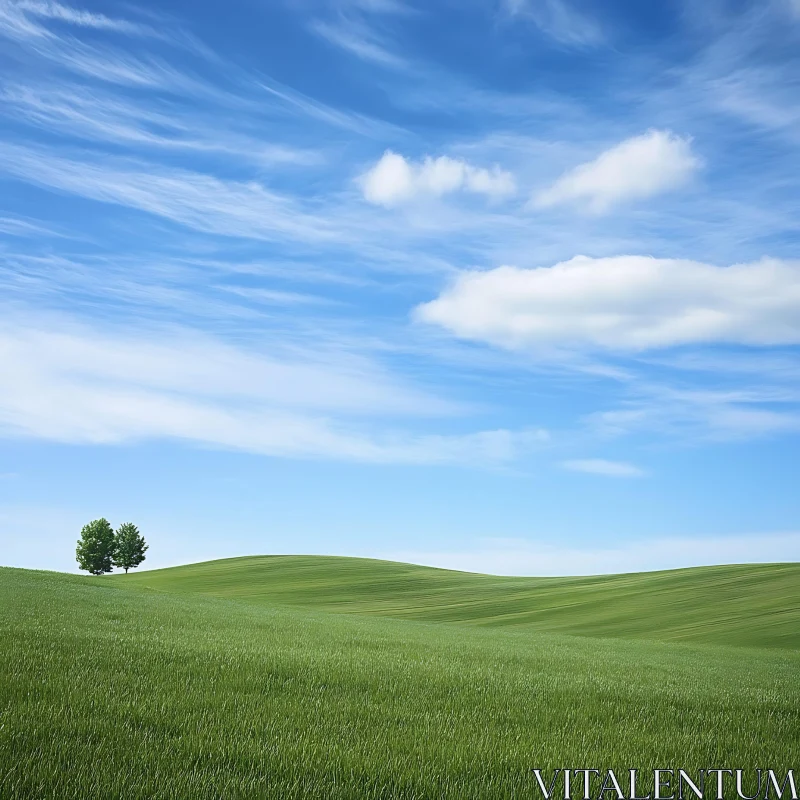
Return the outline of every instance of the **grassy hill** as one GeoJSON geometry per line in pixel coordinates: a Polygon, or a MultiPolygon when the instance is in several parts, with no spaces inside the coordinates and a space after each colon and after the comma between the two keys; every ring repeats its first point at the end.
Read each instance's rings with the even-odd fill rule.
{"type": "Polygon", "coordinates": [[[101,579],[124,587],[146,587],[166,592],[205,595],[272,607],[278,605],[345,613],[370,614],[413,620],[499,627],[508,626],[597,637],[640,638],[772,647],[800,648],[800,564],[723,566],[582,578],[512,578],[481,575],[367,559],[303,556],[262,556],[222,560],[101,579]]]}
{"type": "MultiPolygon", "coordinates": [[[[453,620],[461,596],[467,620],[489,619],[490,584],[539,591],[550,582],[515,582],[372,563],[255,559],[108,579],[0,568],[0,798],[326,798],[487,799],[539,796],[530,769],[566,766],[649,770],[666,767],[795,768],[800,738],[800,653],[796,650],[578,637],[539,632],[531,628],[443,624],[268,605],[268,595],[331,609],[337,593],[330,582],[346,568],[364,571],[345,607],[396,613],[403,601],[390,596],[416,574],[415,602],[435,616],[435,588],[438,584],[453,620]],[[142,589],[149,583],[179,586],[170,576],[192,576],[211,589],[218,573],[217,592],[244,596],[249,602],[193,594],[142,589]],[[479,614],[469,605],[469,581],[485,586],[479,614]],[[236,564],[258,577],[236,588],[236,564]],[[397,578],[395,589],[375,583],[380,574],[397,578]],[[326,580],[314,590],[304,569],[326,580]],[[299,571],[280,579],[281,564],[299,571]]],[[[753,567],[755,586],[760,585],[783,571],[753,567]]],[[[631,587],[644,575],[585,584],[631,587]]],[[[580,582],[549,584],[580,598],[580,582]]]]}

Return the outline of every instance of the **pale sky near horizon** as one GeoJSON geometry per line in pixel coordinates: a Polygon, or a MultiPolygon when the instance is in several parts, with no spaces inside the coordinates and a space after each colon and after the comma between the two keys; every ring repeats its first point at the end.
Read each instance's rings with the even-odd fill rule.
{"type": "Polygon", "coordinates": [[[257,553],[312,553],[369,556],[505,574],[585,574],[719,563],[800,560],[800,258],[800,6],[796,0],[639,3],[629,0],[266,0],[61,3],[54,0],[0,1],[0,564],[75,571],[74,544],[82,524],[96,517],[136,522],[150,543],[146,567],[257,553]]]}

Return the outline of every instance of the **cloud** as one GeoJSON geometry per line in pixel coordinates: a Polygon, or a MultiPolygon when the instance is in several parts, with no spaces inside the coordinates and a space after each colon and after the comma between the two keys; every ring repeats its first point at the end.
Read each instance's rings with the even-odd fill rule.
{"type": "Polygon", "coordinates": [[[199,397],[225,397],[286,407],[350,414],[419,414],[424,416],[452,413],[456,407],[403,385],[366,358],[326,352],[322,347],[316,352],[282,353],[278,345],[270,355],[235,347],[213,337],[183,327],[125,335],[115,332],[103,333],[84,326],[69,324],[32,328],[7,323],[0,328],[1,356],[7,369],[27,375],[36,374],[120,386],[133,386],[149,390],[183,393],[199,397]],[[318,386],[325,386],[324,394],[317,391],[318,386]]]}
{"type": "Polygon", "coordinates": [[[260,165],[318,165],[324,160],[319,151],[266,142],[259,138],[239,134],[226,128],[218,113],[198,111],[182,116],[160,111],[147,101],[120,100],[113,92],[51,86],[5,88],[0,95],[8,114],[47,130],[60,132],[87,140],[109,142],[115,145],[143,146],[173,150],[181,149],[199,154],[214,153],[237,157],[260,165]]]}
{"type": "Polygon", "coordinates": [[[693,154],[690,139],[677,136],[668,131],[650,130],[646,134],[628,139],[604,152],[594,160],[580,165],[564,174],[551,186],[535,195],[532,205],[537,208],[547,208],[564,204],[577,204],[596,214],[605,213],[619,203],[648,197],[675,189],[686,183],[701,166],[701,160],[693,154]]]}
{"type": "Polygon", "coordinates": [[[24,219],[13,217],[0,216],[0,232],[9,236],[26,237],[59,236],[61,235],[37,223],[24,219]]]}
{"type": "Polygon", "coordinates": [[[389,50],[380,40],[373,31],[365,25],[349,20],[343,20],[337,24],[332,24],[320,21],[315,22],[310,26],[314,32],[332,44],[343,49],[364,60],[401,70],[409,65],[405,60],[389,50]]]}
{"type": "Polygon", "coordinates": [[[382,558],[436,567],[488,574],[504,575],[557,576],[615,574],[724,564],[794,562],[800,560],[800,532],[762,534],[658,538],[609,544],[586,543],[582,545],[564,546],[550,544],[544,541],[485,539],[479,548],[457,551],[391,551],[377,554],[382,558]]]}
{"type": "Polygon", "coordinates": [[[562,463],[563,468],[573,471],[597,475],[612,477],[641,477],[645,475],[644,471],[631,463],[613,461],[602,459],[582,459],[580,460],[569,460],[562,463]]]}
{"type": "Polygon", "coordinates": [[[515,193],[514,176],[496,166],[490,170],[473,166],[465,161],[444,156],[436,158],[426,157],[423,161],[415,163],[388,149],[379,161],[359,179],[365,198],[372,203],[385,206],[394,206],[424,195],[439,196],[460,191],[482,194],[492,198],[499,198],[515,193]]]}
{"type": "Polygon", "coordinates": [[[82,27],[131,33],[139,33],[149,31],[145,27],[123,20],[113,19],[101,14],[73,8],[51,0],[22,0],[14,4],[16,8],[33,16],[54,20],[82,27]]]}
{"type": "Polygon", "coordinates": [[[580,12],[563,0],[504,0],[505,9],[510,15],[529,19],[544,33],[560,43],[573,46],[598,45],[605,38],[602,28],[596,22],[580,12]]]}
{"type": "Polygon", "coordinates": [[[779,132],[796,145],[798,141],[798,123],[800,119],[800,111],[795,100],[791,77],[798,69],[794,62],[789,68],[759,66],[755,67],[750,66],[732,70],[716,76],[701,76],[697,79],[706,81],[704,87],[710,103],[720,110],[735,116],[765,130],[779,132]]]}
{"type": "Polygon", "coordinates": [[[249,301],[267,305],[299,306],[306,305],[335,305],[336,301],[323,296],[291,291],[276,290],[248,287],[219,285],[215,287],[219,290],[239,296],[249,301]]]}
{"type": "Polygon", "coordinates": [[[399,0],[341,0],[342,6],[350,6],[368,12],[390,14],[408,14],[411,10],[407,5],[399,0]]]}
{"type": "Polygon", "coordinates": [[[734,441],[800,432],[800,414],[797,409],[800,398],[797,388],[769,385],[769,376],[765,375],[762,382],[753,388],[742,387],[735,390],[689,389],[647,384],[634,384],[634,396],[617,408],[593,413],[585,419],[589,426],[596,434],[605,437],[614,437],[639,432],[666,434],[681,438],[694,445],[701,441],[734,441]]]}
{"type": "MultiPolygon", "coordinates": [[[[98,44],[90,44],[71,35],[59,35],[20,12],[16,6],[0,2],[0,35],[18,41],[36,56],[69,71],[100,81],[121,85],[161,89],[165,91],[187,91],[198,95],[210,91],[208,86],[171,67],[158,58],[152,56],[140,57],[126,53],[120,49],[98,44]]],[[[165,35],[129,22],[108,20],[118,25],[117,30],[146,34],[155,39],[167,39],[165,35]]]]}
{"type": "MultiPolygon", "coordinates": [[[[448,231],[471,229],[467,213],[421,215],[411,227],[391,218],[375,221],[357,198],[348,197],[344,203],[335,195],[310,196],[293,190],[284,183],[280,192],[259,180],[236,179],[172,166],[137,157],[126,158],[61,148],[31,147],[0,143],[0,171],[21,181],[92,200],[144,212],[204,234],[282,243],[291,242],[293,259],[324,252],[328,272],[333,271],[340,259],[346,259],[348,273],[364,266],[380,270],[401,269],[404,273],[451,269],[450,264],[433,256],[418,244],[409,247],[409,234],[440,238],[448,231]]],[[[278,184],[273,175],[266,176],[278,184]]]]}
{"type": "Polygon", "coordinates": [[[16,40],[43,38],[50,36],[49,31],[28,17],[15,5],[9,2],[0,2],[0,35],[16,40]]]}
{"type": "Polygon", "coordinates": [[[50,0],[0,0],[0,35],[21,42],[32,44],[41,53],[45,52],[40,49],[42,43],[49,41],[54,47],[56,41],[66,48],[68,43],[65,37],[59,36],[41,22],[55,22],[82,28],[127,34],[160,37],[157,31],[147,26],[125,20],[111,18],[101,14],[75,8],[50,0]]]}
{"type": "Polygon", "coordinates": [[[519,458],[548,439],[545,431],[534,429],[514,431],[501,429],[444,435],[404,431],[385,424],[376,429],[373,419],[400,416],[425,417],[454,414],[457,407],[401,382],[367,360],[334,353],[285,353],[277,356],[245,351],[181,328],[147,333],[110,334],[75,326],[52,329],[34,329],[6,324],[0,331],[0,370],[7,380],[0,401],[0,435],[83,444],[118,444],[150,439],[169,439],[281,457],[334,459],[376,463],[500,465],[519,458]]]}
{"type": "Polygon", "coordinates": [[[202,232],[261,239],[272,239],[286,236],[309,240],[336,240],[339,236],[328,219],[306,213],[290,198],[274,192],[254,181],[228,181],[203,173],[170,168],[132,159],[99,159],[94,163],[64,158],[43,150],[8,145],[0,148],[0,170],[29,182],[76,194],[93,200],[126,206],[157,215],[202,232]]]}
{"type": "Polygon", "coordinates": [[[408,61],[395,52],[382,34],[377,31],[374,25],[374,16],[404,16],[415,13],[411,8],[398,0],[338,0],[334,3],[322,3],[319,10],[324,13],[333,11],[332,20],[312,19],[308,24],[309,30],[333,45],[344,50],[360,59],[385,67],[406,71],[410,66],[408,61]]]}
{"type": "Polygon", "coordinates": [[[291,88],[273,81],[268,83],[262,79],[258,84],[260,89],[308,118],[361,135],[384,139],[388,136],[395,136],[404,132],[402,129],[388,122],[372,118],[363,114],[330,106],[291,88]]]}
{"type": "Polygon", "coordinates": [[[555,347],[631,352],[696,343],[727,343],[760,346],[800,343],[800,262],[769,259],[724,268],[694,261],[622,256],[596,259],[580,256],[550,267],[527,269],[505,266],[483,272],[463,272],[438,298],[415,309],[416,319],[443,327],[456,336],[510,348],[555,347]]]}
{"type": "MultiPolygon", "coordinates": [[[[146,37],[153,44],[177,47],[214,63],[215,57],[206,47],[185,32],[172,30],[164,20],[159,20],[159,30],[126,20],[113,19],[101,14],[79,10],[54,2],[34,0],[20,3],[0,0],[0,36],[15,40],[33,55],[61,68],[99,81],[128,86],[155,88],[165,91],[190,92],[197,96],[214,94],[223,99],[230,93],[215,89],[209,84],[190,76],[181,69],[175,69],[143,47],[141,42],[136,42],[135,54],[128,53],[109,37],[108,33],[122,33],[146,37]],[[57,23],[64,23],[80,29],[74,33],[62,31],[63,25],[57,23]],[[89,31],[91,37],[83,39],[76,35],[89,31]],[[48,27],[43,22],[57,22],[48,27]]],[[[234,74],[235,68],[229,67],[229,72],[234,74]]]]}

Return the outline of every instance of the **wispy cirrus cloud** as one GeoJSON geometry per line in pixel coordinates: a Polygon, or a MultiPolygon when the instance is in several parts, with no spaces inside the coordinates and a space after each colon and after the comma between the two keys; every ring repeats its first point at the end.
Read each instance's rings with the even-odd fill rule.
{"type": "Polygon", "coordinates": [[[396,49],[388,36],[377,27],[378,22],[385,26],[387,18],[407,17],[416,14],[412,8],[399,0],[339,0],[333,3],[321,3],[307,23],[308,29],[326,42],[360,59],[382,67],[403,71],[411,69],[411,62],[396,49]]]}
{"type": "Polygon", "coordinates": [[[760,383],[732,390],[652,383],[640,378],[629,387],[629,397],[614,408],[591,413],[585,420],[589,430],[602,437],[620,437],[646,433],[693,445],[717,441],[741,441],[792,434],[800,432],[800,387],[796,384],[760,383]]]}
{"type": "Polygon", "coordinates": [[[90,163],[59,157],[44,151],[8,145],[0,148],[0,166],[5,172],[40,185],[76,194],[90,199],[123,205],[160,216],[203,232],[263,239],[284,235],[316,240],[339,238],[331,222],[302,209],[290,198],[275,192],[254,181],[226,181],[207,174],[185,170],[162,168],[160,174],[154,174],[152,165],[140,161],[112,159],[90,163]]]}
{"type": "Polygon", "coordinates": [[[232,293],[253,301],[267,305],[301,306],[308,305],[327,305],[335,302],[327,297],[293,291],[284,291],[272,289],[254,288],[235,286],[217,286],[222,291],[232,293]]]}
{"type": "Polygon", "coordinates": [[[52,0],[3,0],[0,4],[0,36],[31,46],[42,55],[57,56],[56,43],[66,52],[72,48],[82,49],[78,40],[62,35],[58,28],[87,29],[91,31],[140,37],[163,38],[163,33],[150,25],[125,19],[110,17],[104,14],[81,9],[52,0]]]}
{"type": "Polygon", "coordinates": [[[389,48],[373,30],[362,23],[345,19],[339,19],[336,23],[326,22],[318,20],[311,24],[311,28],[316,34],[332,44],[356,56],[360,59],[396,69],[404,69],[408,67],[408,63],[405,59],[393,52],[389,48]]]}
{"type": "Polygon", "coordinates": [[[646,473],[642,469],[631,463],[595,458],[590,459],[575,459],[562,462],[564,468],[571,471],[616,478],[634,478],[643,477],[646,473]]]}
{"type": "Polygon", "coordinates": [[[71,137],[110,144],[163,149],[168,152],[182,150],[199,154],[220,154],[242,159],[260,166],[288,165],[305,166],[318,165],[326,158],[321,150],[265,141],[251,134],[220,126],[218,115],[193,111],[179,115],[168,104],[160,107],[144,102],[120,98],[109,92],[97,89],[33,86],[10,86],[0,93],[8,115],[48,131],[56,131],[71,137]]]}
{"type": "Polygon", "coordinates": [[[346,8],[356,8],[365,11],[377,13],[392,14],[407,14],[411,12],[411,7],[401,0],[340,0],[339,5],[346,8]]]}
{"type": "Polygon", "coordinates": [[[32,328],[6,322],[0,335],[0,359],[8,384],[0,399],[0,427],[6,436],[19,436],[74,443],[115,444],[153,438],[182,440],[204,445],[285,457],[338,459],[382,463],[499,465],[513,461],[548,440],[541,428],[516,431],[501,429],[447,435],[399,431],[396,425],[377,429],[363,423],[363,415],[380,417],[448,415],[457,410],[452,404],[406,385],[363,358],[292,352],[276,356],[245,351],[188,330],[106,334],[62,323],[59,328],[32,328]]]}
{"type": "MultiPolygon", "coordinates": [[[[130,87],[157,89],[164,91],[201,93],[212,89],[186,70],[176,68],[161,57],[140,47],[135,54],[105,42],[93,42],[41,25],[37,19],[27,16],[7,0],[0,8],[0,36],[15,41],[19,47],[34,55],[52,68],[62,70],[104,83],[130,87]]],[[[170,38],[167,34],[153,31],[151,38],[155,40],[166,40],[175,45],[182,44],[180,37],[170,38]]],[[[149,34],[149,30],[131,22],[129,31],[120,21],[120,30],[149,34]]]]}
{"type": "Polygon", "coordinates": [[[255,82],[259,90],[269,96],[278,99],[287,107],[307,117],[333,127],[371,138],[394,138],[405,135],[405,131],[397,125],[370,116],[360,112],[334,107],[277,82],[260,79],[255,82]]]}
{"type": "Polygon", "coordinates": [[[25,237],[49,237],[53,236],[58,237],[66,235],[51,229],[33,220],[18,217],[0,216],[0,231],[8,236],[25,237]]]}
{"type": "Polygon", "coordinates": [[[563,45],[578,46],[591,46],[600,44],[607,38],[602,26],[595,20],[578,10],[570,0],[503,0],[503,5],[506,12],[516,18],[528,19],[544,33],[563,45]]]}
{"type": "Polygon", "coordinates": [[[800,64],[796,18],[792,0],[768,0],[763,3],[741,3],[685,4],[685,13],[693,36],[700,36],[702,43],[684,63],[675,66],[672,79],[645,100],[649,109],[660,105],[671,111],[671,125],[677,126],[676,119],[692,119],[695,132],[705,129],[717,141],[728,132],[735,142],[745,132],[729,125],[733,122],[744,125],[750,136],[755,131],[772,135],[773,140],[781,140],[796,146],[800,140],[797,133],[797,101],[793,78],[800,64]]]}
{"type": "Polygon", "coordinates": [[[81,27],[128,33],[150,33],[153,29],[125,20],[111,18],[102,14],[72,7],[50,0],[19,0],[10,4],[13,9],[26,15],[70,24],[81,27]]]}

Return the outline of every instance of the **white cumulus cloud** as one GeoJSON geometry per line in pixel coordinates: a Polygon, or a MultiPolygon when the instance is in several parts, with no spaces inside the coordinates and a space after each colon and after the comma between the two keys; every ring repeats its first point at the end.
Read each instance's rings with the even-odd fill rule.
{"type": "Polygon", "coordinates": [[[514,194],[515,183],[512,175],[496,166],[489,169],[474,166],[460,159],[442,156],[436,158],[426,157],[421,162],[414,162],[397,153],[387,150],[378,162],[358,179],[365,197],[371,203],[387,206],[397,205],[422,195],[439,196],[460,191],[482,194],[494,199],[514,194]]]}
{"type": "Polygon", "coordinates": [[[690,139],[680,137],[668,131],[651,130],[642,135],[628,139],[602,153],[594,160],[580,165],[563,174],[553,185],[538,193],[533,200],[534,207],[544,208],[565,204],[578,204],[593,213],[604,213],[618,203],[645,198],[674,189],[686,183],[701,166],[702,162],[693,152],[690,139]]]}
{"type": "Polygon", "coordinates": [[[487,271],[464,272],[437,299],[416,308],[416,317],[422,321],[437,324],[459,337],[510,347],[563,347],[632,352],[692,343],[728,343],[748,345],[784,345],[800,343],[800,262],[770,259],[724,267],[699,262],[636,256],[593,258],[580,256],[553,266],[529,269],[506,266],[487,271]]]}

